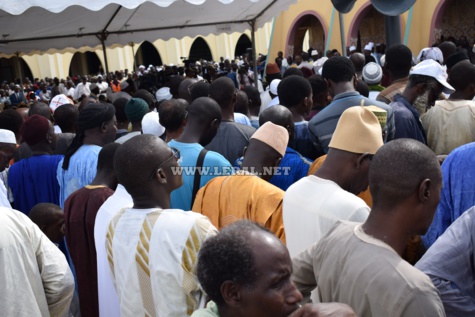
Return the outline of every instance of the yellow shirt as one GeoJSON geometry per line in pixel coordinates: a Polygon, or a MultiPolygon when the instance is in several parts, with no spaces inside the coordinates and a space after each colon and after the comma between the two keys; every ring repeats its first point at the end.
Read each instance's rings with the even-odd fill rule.
{"type": "Polygon", "coordinates": [[[284,193],[281,189],[254,175],[241,173],[236,175],[216,177],[210,181],[198,191],[192,210],[208,217],[215,227],[219,229],[239,220],[246,219],[259,223],[273,232],[281,241],[285,243],[285,236],[282,213],[282,204],[284,193]]]}

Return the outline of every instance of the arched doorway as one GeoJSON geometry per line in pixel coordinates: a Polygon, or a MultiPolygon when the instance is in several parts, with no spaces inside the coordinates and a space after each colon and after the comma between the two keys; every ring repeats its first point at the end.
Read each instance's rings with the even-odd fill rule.
{"type": "Polygon", "coordinates": [[[234,56],[232,57],[241,56],[245,54],[246,54],[246,50],[249,48],[252,48],[252,43],[248,36],[246,34],[242,34],[239,38],[235,49],[234,56]]]}
{"type": "Polygon", "coordinates": [[[91,52],[87,52],[83,53],[78,52],[74,54],[70,64],[69,73],[70,76],[83,75],[94,75],[103,72],[102,64],[96,53],[91,52]]]}
{"type": "Polygon", "coordinates": [[[300,55],[304,50],[304,48],[311,48],[316,49],[322,54],[325,47],[326,30],[319,15],[313,11],[306,11],[297,17],[291,27],[290,32],[287,38],[287,50],[286,55],[300,55]],[[308,44],[303,42],[307,42],[306,38],[308,38],[308,44]]]}
{"type": "Polygon", "coordinates": [[[188,59],[193,60],[198,60],[203,59],[209,61],[213,60],[211,51],[208,45],[205,40],[201,37],[197,37],[194,41],[191,47],[188,59]]]}
{"type": "Polygon", "coordinates": [[[440,43],[447,40],[452,41],[460,47],[467,49],[470,53],[471,49],[469,47],[475,37],[475,27],[474,23],[475,19],[475,7],[472,0],[441,0],[434,13],[431,28],[433,31],[429,45],[440,43]]]}
{"type": "Polygon", "coordinates": [[[25,82],[26,78],[30,79],[32,81],[34,80],[31,70],[26,62],[21,57],[19,58],[20,64],[18,62],[18,58],[15,56],[10,58],[0,58],[0,82],[6,81],[10,83],[21,77],[22,81],[25,82]],[[21,69],[19,68],[21,64],[21,69]]]}
{"type": "Polygon", "coordinates": [[[367,5],[362,7],[359,12],[356,13],[350,27],[347,44],[349,46],[355,45],[360,52],[369,42],[386,44],[386,32],[384,15],[378,11],[369,3],[367,5]]]}
{"type": "Polygon", "coordinates": [[[136,60],[137,66],[144,65],[146,68],[149,65],[157,66],[162,65],[162,62],[161,57],[158,51],[153,44],[147,41],[144,41],[140,46],[138,50],[137,51],[135,58],[136,60]]]}

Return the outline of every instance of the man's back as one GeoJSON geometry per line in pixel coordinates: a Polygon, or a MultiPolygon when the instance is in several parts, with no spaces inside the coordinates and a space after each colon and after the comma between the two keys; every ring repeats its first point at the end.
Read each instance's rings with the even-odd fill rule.
{"type": "Polygon", "coordinates": [[[114,276],[117,293],[119,298],[122,316],[190,316],[194,310],[204,307],[206,299],[199,286],[194,273],[198,251],[205,239],[217,233],[216,229],[207,218],[196,213],[173,209],[164,210],[163,209],[125,209],[115,216],[110,223],[106,241],[110,266],[114,276]]]}
{"type": "Polygon", "coordinates": [[[2,266],[0,273],[0,281],[2,286],[0,292],[1,316],[16,316],[20,317],[43,316],[65,316],[69,309],[74,290],[74,280],[65,257],[61,252],[40,230],[29,218],[17,211],[1,207],[0,212],[0,262],[2,266]]]}
{"type": "Polygon", "coordinates": [[[254,175],[239,171],[237,175],[216,177],[207,183],[197,194],[192,210],[200,213],[208,217],[215,226],[219,229],[236,221],[246,219],[260,223],[272,231],[280,239],[285,242],[285,236],[282,217],[282,201],[284,194],[282,190],[254,175]]]}
{"type": "Polygon", "coordinates": [[[475,101],[467,100],[440,100],[426,113],[421,118],[422,124],[426,131],[428,146],[434,151],[436,155],[447,155],[456,148],[462,145],[475,141],[475,101]]]}
{"type": "MultiPolygon", "coordinates": [[[[183,185],[171,193],[170,207],[175,209],[190,210],[191,208],[192,194],[194,183],[194,179],[197,172],[195,168],[197,163],[198,156],[203,148],[199,143],[184,143],[173,140],[169,142],[169,146],[177,148],[180,152],[182,162],[180,163],[182,170],[183,185]]],[[[205,157],[202,165],[204,173],[201,175],[199,189],[208,183],[214,177],[226,175],[231,175],[233,171],[231,164],[220,154],[212,151],[208,151],[205,157]],[[208,173],[206,172],[209,167],[208,173]]]]}
{"type": "Polygon", "coordinates": [[[300,291],[307,297],[312,289],[318,285],[319,289],[319,296],[322,302],[337,302],[346,303],[354,309],[357,315],[361,317],[380,316],[390,317],[405,316],[409,317],[424,316],[430,317],[446,316],[437,291],[428,277],[405,261],[387,244],[364,233],[360,224],[345,222],[338,222],[320,242],[316,244],[293,259],[294,268],[293,279],[300,291]]]}
{"type": "Polygon", "coordinates": [[[283,206],[284,227],[286,232],[287,247],[291,256],[295,256],[320,240],[335,224],[338,220],[344,220],[358,222],[364,222],[368,216],[370,210],[363,200],[339,187],[335,182],[311,175],[300,180],[289,188],[284,195],[283,206]]]}
{"type": "Polygon", "coordinates": [[[243,155],[243,150],[248,144],[251,137],[256,130],[252,127],[233,122],[221,122],[220,126],[216,135],[210,143],[205,148],[208,150],[217,152],[224,156],[230,163],[236,162],[234,161],[243,155]]]}
{"type": "Polygon", "coordinates": [[[341,114],[347,109],[354,106],[359,106],[363,100],[365,106],[373,105],[378,107],[387,111],[387,141],[392,140],[395,132],[395,127],[393,111],[387,104],[369,99],[361,95],[357,92],[347,92],[335,96],[333,102],[330,104],[311,119],[308,126],[314,140],[314,143],[318,150],[327,153],[329,144],[341,114]]]}
{"type": "Polygon", "coordinates": [[[406,87],[409,79],[409,77],[406,77],[395,81],[389,86],[378,94],[376,100],[384,103],[389,104],[394,101],[394,97],[398,94],[402,93],[406,87]]]}
{"type": "Polygon", "coordinates": [[[91,183],[95,176],[96,176],[97,168],[98,155],[102,147],[95,145],[82,145],[71,157],[68,170],[64,170],[62,167],[64,159],[59,162],[57,170],[57,177],[60,187],[59,203],[62,208],[64,207],[64,202],[69,196],[73,192],[91,183]]]}
{"type": "Polygon", "coordinates": [[[14,196],[15,208],[26,214],[37,204],[47,202],[59,205],[59,184],[57,178],[57,170],[59,161],[64,157],[61,155],[39,155],[24,159],[12,165],[9,170],[8,179],[8,184],[14,196]]]}
{"type": "Polygon", "coordinates": [[[91,186],[89,185],[71,194],[65,202],[64,212],[65,218],[65,235],[69,250],[76,272],[81,310],[82,314],[88,316],[99,316],[97,285],[97,267],[96,252],[94,240],[94,229],[95,219],[98,211],[101,206],[115,191],[105,186],[91,186]]]}

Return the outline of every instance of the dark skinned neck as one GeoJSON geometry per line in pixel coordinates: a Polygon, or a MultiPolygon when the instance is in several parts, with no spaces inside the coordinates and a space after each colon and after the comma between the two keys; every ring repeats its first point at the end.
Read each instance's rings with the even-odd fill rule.
{"type": "Polygon", "coordinates": [[[465,96],[463,91],[455,91],[454,93],[450,95],[449,100],[471,100],[474,98],[469,98],[465,96]]]}
{"type": "Polygon", "coordinates": [[[114,176],[110,171],[105,171],[107,172],[98,172],[96,176],[90,185],[95,186],[101,185],[105,186],[114,190],[117,186],[117,182],[114,176]]]}
{"type": "Polygon", "coordinates": [[[221,108],[222,112],[222,121],[229,121],[233,122],[234,120],[234,112],[233,107],[227,106],[229,107],[223,108],[221,108]]]}
{"type": "Polygon", "coordinates": [[[409,88],[405,87],[407,88],[403,91],[402,96],[412,105],[416,99],[418,95],[417,96],[417,91],[414,89],[409,88]]]}
{"type": "Polygon", "coordinates": [[[132,132],[141,132],[142,130],[142,126],[141,122],[132,122],[132,132]]]}
{"type": "Polygon", "coordinates": [[[300,113],[299,113],[297,109],[299,107],[295,106],[297,107],[293,107],[287,108],[291,111],[292,115],[293,122],[300,122],[305,121],[305,117],[300,113]]]}
{"type": "Polygon", "coordinates": [[[348,174],[344,172],[344,167],[337,164],[333,164],[326,160],[322,165],[314,174],[317,177],[335,182],[336,184],[344,190],[350,192],[350,184],[351,182],[344,178],[348,174]]]}
{"type": "Polygon", "coordinates": [[[152,193],[142,192],[138,195],[134,195],[133,200],[134,204],[133,208],[138,209],[147,209],[151,208],[170,209],[170,193],[167,193],[164,191],[162,189],[160,193],[152,193]]]}
{"type": "Polygon", "coordinates": [[[253,116],[257,116],[259,115],[260,107],[260,106],[258,107],[254,107],[250,108],[250,115],[253,116]]]}
{"type": "MultiPolygon", "coordinates": [[[[363,225],[363,231],[374,238],[384,242],[390,246],[401,256],[402,256],[407,244],[413,233],[409,232],[397,224],[401,223],[399,219],[394,215],[404,214],[404,211],[396,209],[399,207],[393,208],[389,207],[382,210],[374,206],[367,220],[363,225]]],[[[406,206],[402,207],[400,207],[406,209],[406,206]]]]}
{"type": "Polygon", "coordinates": [[[117,129],[120,130],[125,130],[123,129],[127,130],[128,128],[129,123],[127,122],[123,122],[125,123],[118,123],[117,125],[117,129]]]}
{"type": "Polygon", "coordinates": [[[203,133],[202,129],[193,125],[189,125],[191,124],[189,122],[188,124],[180,137],[179,137],[175,140],[182,143],[200,143],[201,138],[203,133]]]}
{"type": "Polygon", "coordinates": [[[51,144],[48,143],[44,141],[40,142],[40,143],[33,146],[30,146],[30,148],[32,152],[32,156],[46,155],[50,155],[53,154],[53,150],[51,148],[51,144]]]}
{"type": "Polygon", "coordinates": [[[333,88],[333,97],[339,94],[344,93],[350,92],[354,92],[355,90],[353,83],[353,81],[349,82],[343,82],[334,84],[332,88],[333,88]]]}
{"type": "Polygon", "coordinates": [[[245,156],[244,158],[241,169],[245,171],[247,171],[258,174],[256,176],[262,179],[263,177],[264,166],[259,161],[259,160],[248,159],[247,160],[245,156]]]}

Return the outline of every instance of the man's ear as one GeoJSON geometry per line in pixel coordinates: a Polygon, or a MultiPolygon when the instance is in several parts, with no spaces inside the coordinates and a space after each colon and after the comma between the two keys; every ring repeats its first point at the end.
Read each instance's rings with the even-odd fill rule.
{"type": "Polygon", "coordinates": [[[357,75],[355,74],[353,78],[353,85],[355,89],[357,88],[358,78],[357,80],[357,75]]]}
{"type": "Polygon", "coordinates": [[[233,307],[237,307],[241,305],[241,287],[235,283],[231,281],[225,281],[221,286],[220,291],[226,305],[232,308],[233,307]]]}
{"type": "Polygon", "coordinates": [[[162,184],[166,184],[167,182],[167,178],[163,170],[161,169],[163,168],[161,168],[156,171],[156,176],[160,183],[162,184]]]}
{"type": "Polygon", "coordinates": [[[107,129],[107,122],[103,122],[100,127],[101,131],[101,132],[105,132],[107,129]]]}
{"type": "Polygon", "coordinates": [[[220,124],[220,121],[217,120],[219,119],[215,119],[211,121],[210,126],[213,128],[217,128],[215,129],[219,128],[220,124]]]}
{"type": "Polygon", "coordinates": [[[275,160],[274,165],[276,167],[278,167],[282,159],[283,158],[279,158],[275,160]]]}
{"type": "Polygon", "coordinates": [[[371,158],[371,154],[367,153],[362,153],[364,154],[359,155],[356,161],[356,168],[360,168],[362,166],[366,159],[370,159],[371,158]]]}
{"type": "Polygon", "coordinates": [[[432,188],[432,183],[430,179],[424,179],[421,183],[419,187],[419,200],[424,203],[425,202],[430,199],[432,188]]]}
{"type": "Polygon", "coordinates": [[[47,142],[51,144],[53,141],[53,137],[48,133],[47,132],[46,137],[47,142]]]}
{"type": "Polygon", "coordinates": [[[248,146],[244,147],[243,152],[243,157],[244,157],[247,151],[248,147],[246,147],[248,146]]]}

